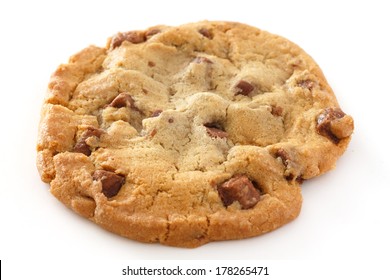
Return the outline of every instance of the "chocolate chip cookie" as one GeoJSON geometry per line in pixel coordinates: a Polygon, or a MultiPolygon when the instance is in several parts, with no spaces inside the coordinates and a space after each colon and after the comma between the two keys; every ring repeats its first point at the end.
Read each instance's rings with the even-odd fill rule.
{"type": "Polygon", "coordinates": [[[302,202],[300,184],[331,169],[347,147],[353,130],[353,119],[342,111],[320,68],[301,48],[286,39],[240,23],[204,21],[175,27],[157,26],[144,30],[119,33],[109,39],[105,48],[91,46],[72,56],[67,64],[60,65],[51,78],[43,107],[39,130],[37,165],[43,181],[50,183],[50,192],[72,210],[110,231],[135,240],[185,247],[196,247],[211,241],[247,238],[271,231],[296,218],[300,211],[302,202]]]}

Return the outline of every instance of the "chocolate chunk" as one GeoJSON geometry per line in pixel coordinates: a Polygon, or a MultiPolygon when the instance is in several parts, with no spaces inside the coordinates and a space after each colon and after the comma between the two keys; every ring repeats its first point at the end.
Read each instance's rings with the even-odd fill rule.
{"type": "Polygon", "coordinates": [[[85,139],[80,139],[75,145],[73,151],[76,152],[85,154],[85,155],[89,156],[91,155],[91,151],[90,147],[86,144],[85,139]]]}
{"type": "Polygon", "coordinates": [[[310,90],[314,87],[315,84],[314,81],[310,80],[311,79],[307,79],[305,80],[299,81],[297,84],[299,87],[306,88],[310,90]]]}
{"type": "Polygon", "coordinates": [[[125,93],[120,93],[110,104],[109,106],[117,108],[126,107],[136,109],[136,107],[134,104],[134,100],[129,94],[125,93]]]}
{"type": "Polygon", "coordinates": [[[279,116],[278,117],[282,116],[283,111],[283,107],[282,109],[281,107],[272,105],[271,108],[271,114],[275,116],[279,116]]]}
{"type": "Polygon", "coordinates": [[[145,42],[146,38],[144,33],[140,31],[128,31],[130,32],[119,33],[111,39],[111,49],[118,47],[125,41],[132,42],[130,43],[136,44],[140,43],[145,42]]]}
{"type": "Polygon", "coordinates": [[[223,128],[219,125],[214,123],[209,123],[204,125],[209,136],[213,138],[226,138],[228,137],[228,133],[222,129],[223,128]]]}
{"type": "Polygon", "coordinates": [[[297,177],[296,180],[299,184],[302,184],[304,181],[305,180],[302,175],[301,175],[297,177]]]}
{"type": "Polygon", "coordinates": [[[77,142],[74,147],[73,151],[76,152],[82,153],[88,156],[91,154],[91,150],[89,146],[86,142],[86,140],[90,137],[94,137],[92,136],[99,138],[104,132],[103,130],[92,127],[88,127],[86,131],[82,134],[77,142]]]}
{"type": "Polygon", "coordinates": [[[212,39],[213,37],[213,35],[209,29],[205,28],[202,28],[197,31],[205,37],[209,39],[212,39]]]}
{"type": "Polygon", "coordinates": [[[240,94],[243,95],[247,96],[248,95],[254,90],[254,86],[248,82],[243,80],[240,80],[235,86],[236,91],[236,95],[240,94]]]}
{"type": "Polygon", "coordinates": [[[260,192],[249,179],[246,175],[236,175],[227,181],[217,187],[218,192],[221,199],[226,207],[230,205],[235,201],[238,201],[241,205],[243,209],[248,209],[253,207],[257,204],[260,199],[260,192]]]}
{"type": "Polygon", "coordinates": [[[288,161],[290,161],[291,160],[289,155],[285,150],[280,148],[280,149],[277,150],[275,154],[275,157],[277,157],[281,158],[283,164],[286,168],[288,165],[288,161]]]}
{"type": "Polygon", "coordinates": [[[94,127],[88,127],[86,131],[84,133],[87,138],[93,136],[99,137],[105,132],[101,129],[98,129],[94,127]]]}
{"type": "Polygon", "coordinates": [[[120,190],[125,181],[125,179],[123,176],[115,174],[114,172],[103,170],[96,170],[93,175],[93,179],[96,181],[101,181],[103,194],[108,198],[111,198],[115,196],[120,190]]]}
{"type": "Polygon", "coordinates": [[[341,133],[338,133],[341,135],[335,135],[333,131],[332,132],[332,127],[336,120],[343,118],[346,114],[339,108],[326,108],[317,118],[317,132],[321,135],[326,137],[331,140],[334,144],[338,144],[341,139],[337,136],[342,136],[347,137],[341,133]]]}
{"type": "Polygon", "coordinates": [[[303,180],[302,175],[298,175],[301,169],[297,163],[293,160],[293,156],[292,156],[285,150],[281,148],[280,148],[275,152],[274,156],[277,158],[280,158],[282,162],[285,167],[285,171],[284,176],[287,181],[291,181],[295,179],[298,183],[302,183],[303,180]]]}

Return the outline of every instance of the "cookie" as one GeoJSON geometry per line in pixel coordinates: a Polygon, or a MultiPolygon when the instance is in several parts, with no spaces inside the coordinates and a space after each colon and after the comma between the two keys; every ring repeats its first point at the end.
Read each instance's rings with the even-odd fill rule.
{"type": "Polygon", "coordinates": [[[271,231],[291,221],[299,215],[302,202],[300,186],[303,181],[322,174],[333,168],[336,161],[346,149],[353,131],[353,118],[342,111],[319,66],[297,45],[281,37],[240,23],[204,21],[175,27],[157,26],[145,30],[119,33],[110,38],[104,48],[90,46],[71,57],[68,63],[60,66],[51,77],[39,127],[37,166],[43,181],[49,183],[51,193],[69,208],[111,232],[142,242],[153,242],[182,247],[196,247],[211,241],[247,238],[271,231]]]}

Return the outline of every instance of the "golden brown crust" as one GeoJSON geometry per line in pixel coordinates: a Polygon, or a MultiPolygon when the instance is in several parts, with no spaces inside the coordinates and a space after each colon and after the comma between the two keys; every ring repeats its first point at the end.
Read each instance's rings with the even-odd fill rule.
{"type": "Polygon", "coordinates": [[[98,71],[105,57],[106,49],[100,48],[94,46],[90,46],[76,54],[70,58],[68,64],[62,65],[58,67],[51,77],[48,87],[48,93],[46,101],[47,103],[56,104],[60,104],[64,106],[67,106],[69,99],[77,85],[90,74],[95,73],[98,71]]]}
{"type": "Polygon", "coordinates": [[[353,130],[353,121],[350,116],[339,113],[337,100],[317,64],[299,47],[283,38],[240,23],[206,21],[176,27],[156,26],[144,31],[120,33],[109,39],[106,48],[90,47],[73,56],[68,63],[59,67],[52,77],[47,98],[43,107],[39,131],[37,164],[42,180],[50,184],[52,194],[74,211],[113,232],[142,242],[158,242],[174,246],[195,247],[211,241],[246,238],[273,230],[294,219],[300,212],[302,201],[299,185],[302,181],[322,174],[333,167],[346,148],[353,130]],[[250,190],[235,183],[233,193],[227,193],[229,203],[223,203],[217,188],[235,176],[242,180],[250,190]],[[257,195],[254,200],[249,199],[251,194],[257,195]]]}

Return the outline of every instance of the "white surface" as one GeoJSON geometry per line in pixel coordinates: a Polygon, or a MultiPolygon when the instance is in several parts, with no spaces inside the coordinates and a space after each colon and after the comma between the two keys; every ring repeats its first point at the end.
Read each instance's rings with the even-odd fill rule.
{"type": "Polygon", "coordinates": [[[30,259],[72,257],[82,258],[161,259],[256,259],[367,260],[367,264],[372,265],[390,251],[389,236],[390,193],[388,132],[390,43],[388,39],[390,23],[386,6],[374,1],[362,1],[351,6],[341,1],[331,4],[328,0],[315,5],[312,1],[218,1],[141,1],[57,1],[2,1],[0,5],[1,51],[1,121],[0,156],[1,160],[0,203],[0,259],[16,260],[22,256],[30,259]],[[295,221],[269,234],[247,240],[212,243],[193,250],[144,244],[125,239],[105,231],[68,210],[48,192],[48,186],[40,181],[35,165],[35,147],[40,108],[50,74],[72,54],[90,44],[105,45],[106,38],[119,31],[141,29],[158,24],[176,25],[204,19],[240,21],[286,37],[304,48],[319,64],[336,94],[343,110],[354,117],[356,129],[349,149],[339,161],[336,169],[323,176],[304,183],[302,188],[304,202],[301,214],[295,221]]]}

